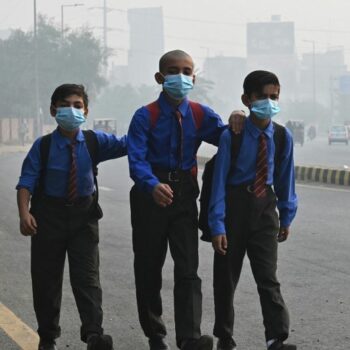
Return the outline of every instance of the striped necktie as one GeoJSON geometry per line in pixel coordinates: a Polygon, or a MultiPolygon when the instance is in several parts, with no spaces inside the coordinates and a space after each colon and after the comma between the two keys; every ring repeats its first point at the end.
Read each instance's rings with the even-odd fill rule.
{"type": "Polygon", "coordinates": [[[76,147],[76,141],[74,140],[69,146],[71,153],[71,165],[68,182],[67,199],[69,203],[73,203],[77,198],[78,197],[77,184],[77,168],[76,147]]]}
{"type": "Polygon", "coordinates": [[[179,134],[178,143],[179,141],[178,150],[178,168],[180,169],[182,168],[183,156],[183,131],[182,120],[182,116],[180,111],[176,110],[176,117],[178,124],[179,130],[179,134]]]}
{"type": "Polygon", "coordinates": [[[267,153],[267,142],[265,134],[261,133],[259,137],[259,142],[257,159],[256,172],[256,176],[254,184],[254,193],[257,198],[261,198],[266,196],[266,183],[268,174],[267,153]]]}

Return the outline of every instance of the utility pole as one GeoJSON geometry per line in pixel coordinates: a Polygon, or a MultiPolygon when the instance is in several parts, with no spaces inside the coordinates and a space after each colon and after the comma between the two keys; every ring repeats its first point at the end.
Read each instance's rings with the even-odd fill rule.
{"type": "Polygon", "coordinates": [[[74,4],[68,4],[66,5],[62,4],[61,7],[61,38],[63,44],[64,34],[64,8],[71,7],[75,7],[84,6],[84,4],[80,3],[76,3],[74,4]]]}
{"type": "Polygon", "coordinates": [[[37,29],[37,7],[36,0],[34,0],[34,82],[35,88],[34,86],[35,92],[35,115],[36,127],[34,128],[36,135],[35,134],[36,137],[41,135],[42,133],[42,123],[39,110],[39,89],[38,68],[38,50],[37,29]]]}

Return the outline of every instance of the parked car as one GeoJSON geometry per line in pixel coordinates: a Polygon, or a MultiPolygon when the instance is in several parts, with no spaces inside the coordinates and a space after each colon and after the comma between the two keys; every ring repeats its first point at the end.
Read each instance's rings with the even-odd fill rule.
{"type": "Polygon", "coordinates": [[[93,130],[98,130],[103,131],[109,133],[116,134],[117,132],[117,120],[115,119],[109,119],[105,118],[103,119],[101,118],[97,119],[97,118],[93,120],[93,130]]]}
{"type": "Polygon", "coordinates": [[[329,145],[336,142],[345,143],[347,146],[349,141],[349,136],[347,127],[344,125],[334,125],[330,128],[328,136],[328,141],[329,145]]]}

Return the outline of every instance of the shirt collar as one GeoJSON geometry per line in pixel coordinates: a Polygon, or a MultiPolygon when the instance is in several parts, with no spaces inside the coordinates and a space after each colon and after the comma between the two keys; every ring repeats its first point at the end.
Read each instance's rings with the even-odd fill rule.
{"type": "Polygon", "coordinates": [[[167,99],[164,92],[162,92],[159,97],[158,100],[159,106],[162,112],[166,114],[170,114],[174,113],[177,110],[179,110],[183,118],[188,114],[189,105],[189,101],[187,97],[184,98],[181,103],[177,106],[173,106],[167,99]]]}
{"type": "MultiPolygon", "coordinates": [[[[58,147],[61,149],[65,147],[71,143],[71,140],[68,138],[64,136],[59,132],[58,128],[57,128],[53,131],[52,136],[53,138],[58,147]]],[[[75,138],[77,142],[82,142],[85,140],[84,135],[81,129],[80,128],[75,138]]]]}
{"type": "Polygon", "coordinates": [[[246,119],[245,124],[245,126],[250,133],[254,138],[258,138],[259,137],[261,133],[263,133],[269,138],[273,137],[274,129],[274,127],[272,122],[270,119],[270,122],[266,129],[264,130],[259,129],[257,126],[255,126],[251,120],[250,116],[246,119]]]}

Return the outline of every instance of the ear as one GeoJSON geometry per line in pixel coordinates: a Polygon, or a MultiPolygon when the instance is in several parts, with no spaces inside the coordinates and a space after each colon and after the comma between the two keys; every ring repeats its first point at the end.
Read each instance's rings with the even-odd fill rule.
{"type": "Polygon", "coordinates": [[[194,73],[193,78],[193,84],[195,84],[196,80],[196,75],[194,73]]]}
{"type": "Polygon", "coordinates": [[[84,114],[85,118],[87,118],[89,110],[87,107],[84,107],[84,114]]]}
{"type": "Polygon", "coordinates": [[[248,95],[244,94],[242,94],[241,99],[242,102],[245,106],[249,108],[251,104],[248,95]]]}
{"type": "Polygon", "coordinates": [[[157,83],[161,85],[162,84],[164,83],[164,77],[160,72],[156,72],[154,76],[157,83]]]}
{"type": "Polygon", "coordinates": [[[57,112],[57,109],[54,105],[50,105],[50,113],[52,117],[55,117],[57,112]]]}

